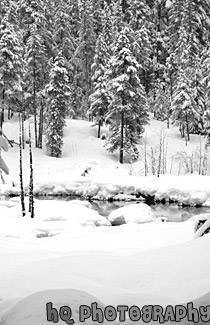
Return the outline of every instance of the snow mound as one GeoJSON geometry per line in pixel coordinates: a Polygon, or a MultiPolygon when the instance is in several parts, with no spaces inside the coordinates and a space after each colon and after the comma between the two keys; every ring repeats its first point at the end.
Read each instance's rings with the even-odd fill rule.
{"type": "MultiPolygon", "coordinates": [[[[47,321],[46,308],[46,303],[52,302],[52,307],[57,309],[59,312],[60,306],[67,306],[71,308],[72,314],[71,318],[75,321],[75,324],[81,324],[79,321],[79,305],[86,305],[90,306],[92,302],[97,302],[98,306],[104,310],[104,304],[95,297],[83,291],[71,289],[63,289],[57,290],[49,290],[35,293],[23,299],[4,313],[0,321],[0,325],[41,325],[48,325],[52,322],[47,321]]],[[[91,318],[83,323],[84,324],[91,324],[91,318]]],[[[66,324],[66,322],[59,320],[58,324],[66,324]]]]}
{"type": "Polygon", "coordinates": [[[16,203],[11,201],[12,200],[1,200],[0,203],[0,207],[4,206],[5,207],[9,207],[7,208],[12,207],[16,205],[16,203]]]}
{"type": "MultiPolygon", "coordinates": [[[[23,237],[35,237],[39,238],[56,236],[60,234],[64,234],[72,233],[72,230],[81,227],[88,227],[111,226],[110,222],[104,217],[98,214],[98,212],[90,208],[80,204],[69,201],[35,200],[34,202],[35,218],[31,219],[29,213],[23,218],[21,214],[21,207],[20,202],[11,201],[17,205],[9,208],[5,206],[0,206],[0,216],[1,220],[0,235],[4,237],[12,237],[16,238],[23,237]]],[[[25,202],[26,210],[28,206],[28,198],[26,198],[25,202]]]]}
{"type": "Polygon", "coordinates": [[[8,213],[8,207],[4,206],[0,206],[0,217],[6,216],[8,213]]]}
{"type": "Polygon", "coordinates": [[[141,204],[130,204],[126,206],[120,208],[113,211],[109,214],[108,219],[111,223],[113,225],[120,225],[131,222],[133,223],[142,224],[140,223],[154,222],[156,218],[155,217],[150,207],[143,203],[139,203],[141,204]]]}

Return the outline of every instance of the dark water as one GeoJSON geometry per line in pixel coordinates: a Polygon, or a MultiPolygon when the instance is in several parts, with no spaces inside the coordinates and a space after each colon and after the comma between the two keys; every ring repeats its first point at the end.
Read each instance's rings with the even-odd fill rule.
{"type": "MultiPolygon", "coordinates": [[[[189,219],[195,215],[203,213],[210,212],[210,208],[206,207],[182,207],[175,204],[166,205],[162,204],[155,204],[157,205],[152,205],[150,206],[153,211],[154,215],[157,217],[167,217],[170,222],[180,222],[185,221],[189,219]]],[[[110,212],[120,207],[136,202],[115,202],[111,203],[107,202],[91,202],[92,205],[95,210],[97,210],[100,215],[104,216],[108,216],[110,212]]]]}
{"type": "MultiPolygon", "coordinates": [[[[156,217],[167,217],[170,222],[180,222],[185,221],[198,214],[210,212],[210,207],[183,207],[176,204],[156,204],[150,206],[153,212],[156,217]]],[[[96,210],[100,215],[107,217],[113,210],[131,204],[141,204],[138,202],[132,202],[116,201],[112,202],[100,201],[94,201],[90,203],[95,211],[96,210]]],[[[77,197],[71,197],[66,198],[62,197],[60,198],[56,197],[46,197],[38,199],[45,199],[61,200],[70,201],[75,199],[80,201],[85,199],[80,199],[77,197]]]]}

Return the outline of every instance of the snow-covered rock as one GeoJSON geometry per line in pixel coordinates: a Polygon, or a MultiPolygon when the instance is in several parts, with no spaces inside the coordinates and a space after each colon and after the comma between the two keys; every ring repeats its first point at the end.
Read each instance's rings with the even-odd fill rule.
{"type": "MultiPolygon", "coordinates": [[[[46,304],[52,301],[52,307],[57,309],[59,313],[59,311],[61,306],[67,306],[71,308],[72,314],[71,319],[75,320],[75,324],[81,324],[79,321],[79,305],[86,305],[91,306],[91,303],[97,302],[99,308],[104,309],[104,304],[95,297],[83,291],[71,289],[64,289],[60,290],[56,290],[48,290],[40,292],[35,293],[23,299],[4,313],[0,322],[0,324],[9,325],[27,325],[31,324],[36,325],[48,325],[52,322],[47,321],[46,304]]],[[[91,317],[82,324],[91,324],[91,317]]],[[[59,319],[58,324],[67,324],[66,322],[59,319]]]]}
{"type": "Polygon", "coordinates": [[[140,223],[154,222],[156,218],[155,217],[150,207],[143,203],[139,203],[141,204],[130,204],[126,206],[120,208],[113,211],[109,214],[108,219],[111,223],[113,225],[120,225],[131,222],[133,223],[142,224],[140,223]]]}

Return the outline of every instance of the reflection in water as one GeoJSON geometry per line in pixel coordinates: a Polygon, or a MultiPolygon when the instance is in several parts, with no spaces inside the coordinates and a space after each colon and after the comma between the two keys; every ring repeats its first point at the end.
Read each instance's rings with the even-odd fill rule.
{"type": "MultiPolygon", "coordinates": [[[[185,221],[189,219],[195,215],[203,213],[210,212],[210,209],[207,207],[183,207],[179,206],[176,204],[157,204],[155,205],[151,205],[152,210],[156,217],[167,217],[170,222],[180,222],[185,221]]],[[[95,210],[97,210],[100,215],[105,216],[109,216],[110,212],[118,208],[129,204],[134,203],[135,202],[112,202],[112,203],[100,201],[94,201],[96,202],[91,202],[92,205],[95,210]]],[[[138,204],[140,203],[135,203],[138,204]]]]}

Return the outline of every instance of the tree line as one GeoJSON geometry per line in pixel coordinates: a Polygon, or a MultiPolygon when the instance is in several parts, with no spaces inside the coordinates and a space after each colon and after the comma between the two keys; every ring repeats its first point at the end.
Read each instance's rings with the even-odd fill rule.
{"type": "Polygon", "coordinates": [[[111,152],[120,149],[120,162],[123,162],[125,152],[137,159],[139,154],[137,144],[146,124],[150,122],[148,112],[152,112],[157,120],[165,120],[168,126],[172,123],[179,125],[181,136],[189,140],[191,133],[204,134],[210,132],[210,5],[209,0],[53,0],[2,0],[0,10],[0,83],[1,125],[4,120],[6,110],[10,119],[11,111],[17,111],[26,116],[31,113],[34,117],[35,146],[42,149],[44,133],[48,153],[56,158],[62,155],[63,131],[66,117],[91,119],[98,123],[98,138],[104,121],[109,124],[111,133],[107,141],[107,149],[111,152]]]}

